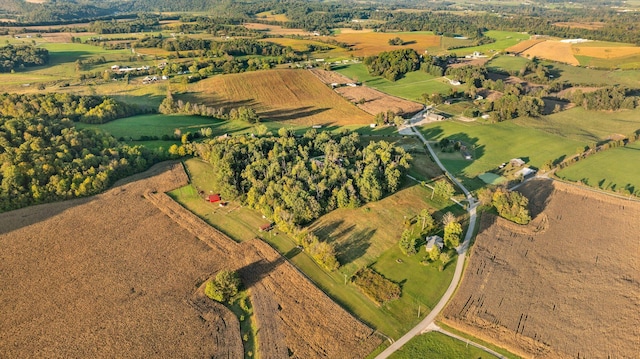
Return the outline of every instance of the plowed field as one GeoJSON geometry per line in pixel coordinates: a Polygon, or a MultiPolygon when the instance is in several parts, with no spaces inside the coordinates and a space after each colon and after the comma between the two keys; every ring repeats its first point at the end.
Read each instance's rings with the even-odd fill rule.
{"type": "Polygon", "coordinates": [[[444,311],[445,322],[486,340],[497,343],[525,357],[564,358],[637,358],[640,314],[640,243],[638,235],[640,231],[640,203],[615,198],[560,183],[540,180],[528,182],[521,191],[529,197],[534,220],[528,226],[519,226],[500,218],[484,215],[462,283],[453,300],[444,311]]]}

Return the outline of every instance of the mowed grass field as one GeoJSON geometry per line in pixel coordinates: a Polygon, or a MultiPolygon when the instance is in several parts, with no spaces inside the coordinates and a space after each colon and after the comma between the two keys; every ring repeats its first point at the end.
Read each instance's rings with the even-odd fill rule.
{"type": "Polygon", "coordinates": [[[437,332],[429,332],[429,333],[418,335],[412,339],[399,350],[392,354],[389,358],[394,359],[413,359],[417,358],[426,359],[456,358],[461,359],[492,359],[496,357],[475,347],[437,332]]]}
{"type": "Polygon", "coordinates": [[[549,66],[558,73],[557,79],[570,82],[579,85],[621,85],[634,88],[640,87],[640,70],[604,70],[592,69],[551,62],[544,62],[542,63],[549,66]]]}
{"type": "Polygon", "coordinates": [[[441,77],[435,77],[422,71],[417,71],[408,73],[402,78],[394,82],[378,76],[371,76],[367,71],[365,64],[356,64],[340,65],[332,69],[356,81],[359,81],[366,85],[391,95],[414,101],[421,101],[421,94],[438,92],[444,94],[449,93],[452,88],[461,89],[461,85],[456,87],[449,85],[448,81],[441,77]]]}
{"type": "Polygon", "coordinates": [[[540,129],[549,133],[558,135],[582,142],[597,142],[608,138],[613,135],[628,135],[640,128],[640,109],[615,111],[590,111],[580,107],[576,107],[571,109],[547,116],[544,116],[534,120],[530,119],[516,119],[515,122],[524,126],[540,129]]]}
{"type": "Polygon", "coordinates": [[[373,117],[342,98],[323,83],[309,71],[301,70],[269,70],[246,73],[217,76],[198,82],[190,88],[194,95],[199,101],[218,107],[232,108],[242,106],[248,106],[254,108],[264,121],[273,121],[288,125],[347,125],[368,124],[372,122],[373,117]]]}
{"type": "Polygon", "coordinates": [[[485,36],[492,38],[496,40],[494,43],[486,44],[478,46],[450,50],[458,55],[466,55],[478,51],[484,53],[489,56],[495,52],[499,52],[530,38],[530,34],[516,32],[504,31],[495,31],[494,30],[485,32],[485,36]]]}
{"type": "Polygon", "coordinates": [[[492,59],[488,62],[486,66],[489,70],[494,71],[499,71],[514,72],[519,71],[524,68],[525,65],[531,61],[526,58],[515,56],[499,56],[492,59]]]}
{"type": "Polygon", "coordinates": [[[556,173],[558,177],[575,182],[579,181],[590,186],[601,188],[607,190],[616,191],[626,190],[625,193],[631,193],[640,196],[640,143],[634,143],[624,147],[620,147],[614,148],[598,153],[576,163],[556,173]]]}
{"type": "Polygon", "coordinates": [[[215,136],[230,132],[236,132],[252,127],[249,124],[236,121],[225,121],[197,116],[181,115],[171,115],[153,114],[151,115],[140,115],[116,120],[103,124],[90,124],[76,123],[76,127],[81,128],[94,128],[102,130],[109,133],[115,137],[135,140],[142,136],[154,136],[161,137],[165,135],[173,136],[176,129],[178,129],[184,134],[188,132],[196,133],[203,127],[211,127],[215,136]]]}
{"type": "Polygon", "coordinates": [[[464,210],[450,202],[429,202],[430,190],[417,185],[408,186],[399,192],[382,200],[357,209],[335,211],[322,217],[311,226],[311,230],[318,232],[324,240],[336,241],[338,256],[344,266],[337,271],[328,273],[321,268],[304,252],[300,251],[290,237],[276,230],[267,233],[258,231],[259,226],[267,222],[259,213],[231,201],[225,208],[206,202],[198,191],[203,191],[205,195],[216,192],[211,179],[214,170],[209,164],[198,159],[189,159],[184,163],[188,169],[192,184],[170,192],[174,199],[206,221],[238,241],[245,241],[259,236],[274,247],[338,302],[366,322],[385,334],[396,338],[408,330],[427,314],[447,288],[456,266],[449,265],[441,272],[437,264],[424,266],[420,262],[426,254],[424,248],[420,248],[420,253],[412,257],[405,257],[396,245],[404,216],[413,216],[426,207],[437,212],[436,218],[440,218],[445,211],[451,210],[458,215],[464,215],[464,210]],[[383,306],[376,305],[347,280],[357,268],[370,263],[375,260],[375,269],[392,280],[403,283],[403,298],[383,306]],[[391,227],[389,223],[401,223],[391,227]],[[418,305],[421,312],[418,318],[418,305]]]}
{"type": "Polygon", "coordinates": [[[485,184],[475,176],[495,168],[513,158],[523,158],[529,165],[540,168],[547,160],[555,160],[562,157],[575,154],[578,147],[586,145],[587,141],[579,141],[548,133],[541,130],[521,125],[513,121],[509,121],[493,124],[485,124],[473,122],[445,121],[424,126],[420,129],[427,139],[437,141],[445,137],[463,141],[467,145],[472,147],[473,160],[465,160],[459,152],[447,153],[438,152],[438,156],[447,169],[459,177],[472,188],[479,188],[485,184]]]}

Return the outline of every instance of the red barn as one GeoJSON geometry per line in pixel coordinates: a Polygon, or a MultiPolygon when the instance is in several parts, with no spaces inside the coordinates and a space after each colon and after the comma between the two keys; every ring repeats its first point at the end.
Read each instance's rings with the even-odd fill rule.
{"type": "Polygon", "coordinates": [[[219,202],[221,201],[221,197],[220,194],[211,194],[213,195],[209,195],[208,199],[210,203],[214,203],[219,202]]]}

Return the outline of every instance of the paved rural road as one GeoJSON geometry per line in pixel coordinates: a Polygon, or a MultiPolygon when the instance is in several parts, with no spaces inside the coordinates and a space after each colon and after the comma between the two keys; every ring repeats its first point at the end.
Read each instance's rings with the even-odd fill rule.
{"type": "Polygon", "coordinates": [[[429,143],[419,131],[414,128],[413,123],[420,121],[422,111],[409,120],[411,130],[420,138],[427,147],[437,165],[442,169],[445,173],[464,193],[469,203],[468,212],[470,216],[469,226],[465,235],[464,241],[457,249],[458,257],[453,278],[447,290],[441,299],[433,309],[422,321],[403,336],[393,343],[385,350],[376,357],[376,359],[385,359],[400,348],[415,336],[431,329],[428,329],[434,322],[453,294],[458,285],[462,275],[467,250],[475,228],[477,203],[471,194],[442,164],[436,155],[429,143]]]}

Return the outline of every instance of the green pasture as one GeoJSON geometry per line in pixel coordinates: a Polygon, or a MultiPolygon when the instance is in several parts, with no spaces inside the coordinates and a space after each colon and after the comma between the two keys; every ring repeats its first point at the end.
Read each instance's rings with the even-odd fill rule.
{"type": "Polygon", "coordinates": [[[426,359],[456,358],[463,359],[492,359],[496,357],[482,350],[458,340],[437,332],[430,332],[428,333],[419,335],[413,338],[399,350],[392,354],[389,358],[396,359],[413,359],[417,358],[426,359]]]}
{"type": "Polygon", "coordinates": [[[488,171],[497,167],[502,163],[518,157],[524,159],[529,165],[540,168],[546,161],[552,161],[566,156],[575,154],[578,147],[585,146],[587,142],[578,141],[551,134],[544,131],[522,125],[512,121],[491,124],[476,122],[462,122],[449,120],[424,126],[420,129],[427,139],[437,141],[445,137],[463,141],[469,148],[474,160],[465,160],[458,151],[451,153],[442,153],[436,145],[437,155],[448,170],[461,179],[473,189],[484,186],[484,182],[476,178],[480,174],[488,171]]]}
{"type": "Polygon", "coordinates": [[[600,111],[586,110],[581,107],[576,107],[571,109],[535,119],[528,118],[516,119],[514,122],[521,125],[542,130],[549,133],[565,137],[585,143],[602,141],[613,135],[617,134],[628,135],[640,129],[640,109],[630,110],[608,111],[600,111]]]}
{"type": "Polygon", "coordinates": [[[117,138],[133,139],[137,139],[141,136],[154,136],[161,137],[165,135],[173,136],[176,129],[179,129],[183,134],[189,132],[197,132],[204,127],[211,127],[215,136],[230,132],[234,132],[250,126],[249,124],[242,123],[235,121],[226,121],[196,116],[182,115],[169,115],[154,114],[150,115],[140,115],[116,120],[103,124],[90,124],[76,123],[76,127],[81,128],[96,128],[109,133],[117,138]]]}
{"type": "Polygon", "coordinates": [[[421,101],[421,94],[438,92],[444,94],[448,94],[452,88],[463,90],[462,86],[455,87],[450,85],[445,79],[435,77],[420,70],[408,73],[402,78],[394,82],[377,76],[370,75],[364,64],[350,64],[348,65],[341,65],[334,68],[334,70],[354,80],[359,81],[370,87],[377,89],[388,94],[415,101],[421,101]]]}
{"type": "Polygon", "coordinates": [[[476,51],[484,53],[486,55],[491,56],[493,53],[502,51],[514,45],[523,40],[526,40],[530,38],[530,34],[516,32],[504,31],[495,31],[494,30],[485,32],[485,36],[495,39],[496,41],[492,43],[483,45],[463,48],[450,50],[450,52],[457,54],[458,56],[471,54],[476,51]]]}
{"type": "Polygon", "coordinates": [[[627,193],[632,193],[640,196],[640,144],[636,142],[625,147],[620,147],[609,149],[591,156],[555,173],[557,176],[563,179],[576,182],[579,181],[590,186],[612,191],[627,193]]]}
{"type": "Polygon", "coordinates": [[[543,61],[542,63],[551,68],[551,73],[554,74],[555,78],[561,81],[565,81],[579,85],[621,85],[633,88],[640,88],[640,70],[600,70],[574,66],[552,62],[543,61]]]}
{"type": "Polygon", "coordinates": [[[486,183],[486,184],[497,185],[506,181],[506,178],[490,172],[486,172],[479,175],[478,176],[482,181],[486,183]]]}
{"type": "Polygon", "coordinates": [[[530,62],[530,60],[526,58],[518,56],[497,56],[492,59],[488,62],[486,66],[488,70],[493,71],[497,71],[514,72],[519,71],[524,68],[526,64],[530,62]]]}
{"type": "MultiPolygon", "coordinates": [[[[397,338],[421,320],[437,302],[446,289],[452,277],[455,265],[450,264],[441,272],[436,264],[424,265],[420,263],[425,254],[424,247],[417,256],[407,257],[400,253],[396,236],[392,234],[384,236],[384,231],[376,232],[369,236],[358,236],[359,242],[340,247],[338,257],[345,262],[339,271],[328,273],[320,267],[304,252],[300,251],[290,237],[276,230],[265,233],[258,230],[259,226],[267,222],[259,213],[232,201],[225,207],[206,202],[199,191],[203,191],[204,195],[217,192],[211,187],[213,170],[209,164],[197,159],[188,159],[185,163],[193,183],[169,193],[175,200],[218,229],[239,241],[260,237],[279,251],[324,291],[338,302],[365,322],[387,335],[397,338]],[[363,265],[373,262],[379,272],[393,280],[403,282],[404,294],[401,299],[379,307],[347,280],[359,265],[363,265]],[[375,250],[375,256],[358,262],[358,254],[367,248],[375,250]],[[400,264],[395,260],[402,258],[400,264]],[[418,318],[418,306],[421,312],[418,318]]],[[[391,232],[401,227],[405,215],[414,216],[421,208],[431,208],[426,200],[430,195],[430,191],[424,187],[413,185],[380,201],[361,208],[327,214],[318,221],[328,216],[341,217],[353,223],[360,223],[368,219],[373,228],[391,227],[391,232]],[[367,210],[367,206],[392,207],[398,207],[381,214],[372,209],[367,210]],[[414,202],[419,204],[403,207],[414,202]]],[[[439,203],[434,202],[437,219],[446,211],[451,210],[458,215],[464,215],[464,210],[447,202],[439,203]]],[[[361,230],[356,228],[341,234],[346,237],[361,234],[361,230]]],[[[352,226],[347,222],[347,228],[352,226]]]]}

